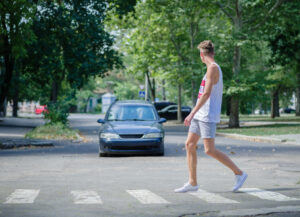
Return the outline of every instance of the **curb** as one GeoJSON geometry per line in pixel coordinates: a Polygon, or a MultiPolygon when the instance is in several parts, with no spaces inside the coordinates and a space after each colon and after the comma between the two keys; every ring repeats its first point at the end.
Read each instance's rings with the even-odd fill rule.
{"type": "Polygon", "coordinates": [[[76,133],[76,135],[77,139],[71,140],[73,143],[80,143],[85,141],[86,140],[82,135],[81,137],[80,133],[76,133]]]}
{"type": "Polygon", "coordinates": [[[2,141],[0,139],[0,150],[9,149],[19,148],[28,147],[52,147],[54,146],[52,142],[50,141],[42,141],[27,139],[9,139],[2,141]]]}
{"type": "Polygon", "coordinates": [[[287,141],[285,139],[271,138],[267,137],[253,136],[249,136],[237,134],[220,133],[216,133],[216,135],[228,138],[238,139],[241,140],[245,140],[255,142],[275,143],[282,143],[287,141]]]}

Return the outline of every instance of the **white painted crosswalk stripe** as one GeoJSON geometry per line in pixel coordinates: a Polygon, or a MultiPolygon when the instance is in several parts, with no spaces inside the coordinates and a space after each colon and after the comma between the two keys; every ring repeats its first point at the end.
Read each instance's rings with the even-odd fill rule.
{"type": "Polygon", "coordinates": [[[8,204],[24,204],[33,203],[38,195],[40,191],[39,189],[17,189],[8,197],[7,197],[6,201],[3,203],[8,204]]]}
{"type": "Polygon", "coordinates": [[[277,192],[274,192],[261,189],[257,188],[241,188],[243,189],[239,189],[239,191],[255,196],[260,198],[261,199],[276,201],[293,201],[300,200],[300,199],[286,196],[277,192]]]}
{"type": "Polygon", "coordinates": [[[128,193],[134,197],[143,204],[167,204],[170,203],[161,197],[151,192],[152,191],[141,189],[143,190],[127,190],[128,193]]]}
{"type": "MultiPolygon", "coordinates": [[[[239,191],[259,198],[265,200],[277,201],[281,202],[288,201],[300,201],[300,198],[291,197],[284,195],[280,193],[261,189],[257,188],[240,188],[239,191]]],[[[17,189],[7,197],[4,204],[27,204],[34,203],[40,192],[40,189],[17,189]]],[[[138,190],[126,190],[127,193],[132,196],[136,199],[143,204],[167,204],[171,203],[160,196],[148,190],[144,189],[140,189],[138,190]]],[[[76,190],[70,192],[73,197],[74,204],[103,204],[101,198],[96,191],[86,190],[76,190]]],[[[240,203],[238,201],[224,197],[219,194],[213,193],[200,189],[195,192],[188,193],[208,203],[222,204],[229,204],[240,203]]]]}
{"type": "Polygon", "coordinates": [[[71,191],[72,196],[73,194],[73,199],[75,204],[102,204],[102,201],[100,197],[97,193],[98,192],[92,191],[80,191],[76,190],[78,191],[71,191]]]}
{"type": "Polygon", "coordinates": [[[191,195],[196,196],[196,197],[209,203],[239,203],[238,201],[232,200],[221,196],[217,194],[208,192],[200,189],[197,190],[199,191],[194,192],[190,192],[191,195]]]}

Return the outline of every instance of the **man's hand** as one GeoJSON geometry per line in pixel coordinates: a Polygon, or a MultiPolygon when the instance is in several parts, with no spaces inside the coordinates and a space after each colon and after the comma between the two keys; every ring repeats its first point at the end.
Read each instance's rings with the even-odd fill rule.
{"type": "Polygon", "coordinates": [[[185,119],[184,121],[184,125],[186,126],[190,126],[191,124],[191,122],[194,116],[195,115],[191,112],[185,119]]]}

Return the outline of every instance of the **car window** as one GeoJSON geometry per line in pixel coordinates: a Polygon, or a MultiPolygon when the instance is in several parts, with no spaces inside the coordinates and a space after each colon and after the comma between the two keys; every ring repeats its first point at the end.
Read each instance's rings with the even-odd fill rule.
{"type": "Polygon", "coordinates": [[[108,112],[108,120],[114,120],[123,121],[130,120],[147,121],[151,121],[156,120],[156,117],[155,112],[152,106],[134,105],[115,105],[111,107],[111,108],[108,112]]]}
{"type": "Polygon", "coordinates": [[[161,111],[165,112],[166,111],[177,109],[177,105],[172,105],[168,106],[161,110],[161,111]]]}

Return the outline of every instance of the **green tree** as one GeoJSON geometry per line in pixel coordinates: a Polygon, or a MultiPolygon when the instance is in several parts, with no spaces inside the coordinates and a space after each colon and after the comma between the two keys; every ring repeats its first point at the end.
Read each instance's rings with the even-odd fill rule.
{"type": "MultiPolygon", "coordinates": [[[[263,29],[265,23],[270,20],[270,16],[276,12],[281,5],[287,1],[283,0],[263,1],[244,1],[238,0],[232,1],[225,0],[221,1],[215,1],[220,10],[226,15],[229,20],[231,24],[232,30],[232,41],[234,50],[233,53],[233,61],[232,76],[234,83],[233,83],[236,87],[240,86],[239,75],[241,71],[241,57],[242,59],[241,47],[249,40],[253,38],[255,32],[261,33],[261,29],[263,29]]],[[[231,96],[230,103],[230,112],[229,127],[239,127],[239,88],[236,88],[237,91],[233,92],[231,96]]],[[[274,22],[273,25],[277,25],[274,22]]]]}
{"type": "MultiPolygon", "coordinates": [[[[13,75],[14,77],[14,84],[19,87],[24,80],[32,88],[27,88],[28,91],[21,92],[23,96],[38,98],[54,103],[62,96],[63,83],[68,83],[71,89],[76,89],[82,87],[88,80],[92,76],[105,76],[107,71],[116,66],[120,66],[120,60],[117,53],[113,48],[113,37],[105,30],[104,19],[108,10],[112,8],[117,8],[119,15],[122,16],[132,10],[136,2],[135,0],[131,0],[126,2],[118,0],[105,0],[107,1],[86,0],[28,1],[21,0],[1,1],[0,6],[0,17],[1,21],[0,34],[1,59],[6,64],[0,75],[0,104],[1,110],[4,110],[4,102],[7,97],[18,98],[19,92],[14,89],[11,90],[11,96],[8,95],[13,75]],[[14,67],[17,59],[20,67],[14,67]]],[[[71,91],[74,97],[76,91],[71,91]]]]}
{"type": "Polygon", "coordinates": [[[38,65],[35,72],[40,74],[41,82],[49,84],[51,90],[50,101],[55,103],[61,87],[61,82],[65,80],[75,89],[80,87],[87,82],[90,76],[105,76],[105,73],[116,65],[120,63],[117,54],[112,48],[113,42],[112,37],[105,31],[103,22],[105,15],[106,6],[105,2],[96,2],[87,0],[85,1],[66,1],[60,4],[52,2],[41,3],[39,12],[34,23],[34,31],[38,38],[37,42],[33,45],[34,55],[31,65],[35,66],[35,60],[38,60],[38,65]]]}
{"type": "Polygon", "coordinates": [[[289,83],[289,87],[295,88],[297,102],[296,107],[296,115],[300,117],[300,56],[299,52],[300,48],[300,19],[299,14],[300,6],[296,1],[292,1],[287,4],[283,5],[279,13],[274,16],[273,18],[278,25],[274,28],[269,28],[266,40],[268,40],[272,53],[271,63],[274,65],[279,64],[285,67],[287,69],[283,72],[282,72],[285,79],[290,79],[296,82],[292,83],[289,83]]]}
{"type": "Polygon", "coordinates": [[[8,95],[11,84],[12,79],[16,61],[21,58],[27,55],[27,50],[26,52],[25,46],[33,42],[35,38],[31,27],[33,20],[33,16],[36,10],[35,6],[31,1],[23,0],[2,0],[0,3],[0,57],[3,61],[4,65],[0,72],[0,116],[6,115],[5,102],[8,95]]]}
{"type": "Polygon", "coordinates": [[[98,76],[102,77],[106,76],[108,71],[121,65],[121,62],[117,52],[113,49],[113,37],[105,30],[104,21],[108,7],[107,1],[103,1],[84,0],[82,1],[54,1],[38,2],[39,9],[36,14],[33,24],[33,30],[38,39],[28,49],[32,55],[24,60],[25,67],[24,71],[27,76],[33,79],[30,81],[37,84],[33,86],[40,86],[43,99],[47,95],[47,104],[51,104],[54,110],[57,104],[57,109],[61,104],[65,104],[63,95],[62,87],[65,82],[73,90],[69,93],[75,98],[76,89],[81,88],[92,77],[98,76]],[[34,77],[29,75],[34,73],[34,77]]]}
{"type": "MultiPolygon", "coordinates": [[[[164,80],[171,84],[172,88],[177,88],[178,92],[177,102],[179,105],[178,120],[182,120],[181,114],[182,94],[182,89],[183,85],[192,86],[195,90],[195,79],[189,79],[190,76],[199,74],[199,55],[196,46],[199,42],[201,33],[199,20],[204,16],[200,12],[201,8],[205,3],[202,1],[187,1],[184,3],[181,1],[157,1],[151,0],[138,3],[135,9],[135,16],[127,19],[120,23],[118,23],[120,27],[128,30],[127,34],[127,38],[123,43],[125,44],[126,54],[132,55],[134,62],[129,69],[131,71],[148,77],[148,81],[153,80],[149,84],[152,91],[152,99],[154,102],[155,94],[155,80],[164,80]]],[[[193,93],[191,98],[195,103],[195,93],[193,93]]]]}

